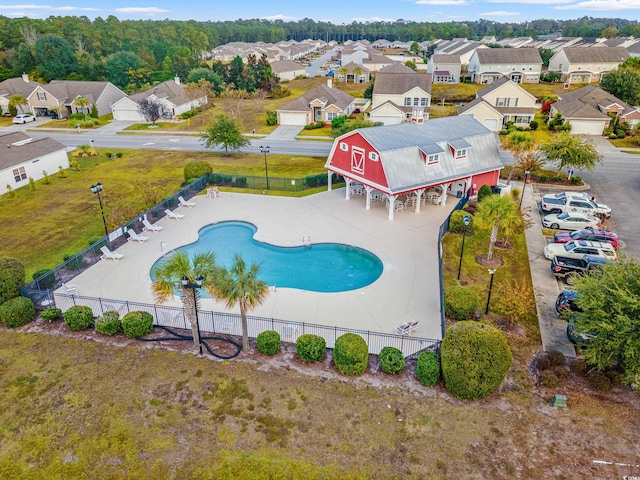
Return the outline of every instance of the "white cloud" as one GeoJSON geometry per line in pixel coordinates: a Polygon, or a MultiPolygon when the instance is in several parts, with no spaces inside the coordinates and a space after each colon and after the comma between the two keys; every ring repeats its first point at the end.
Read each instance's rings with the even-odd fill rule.
{"type": "Polygon", "coordinates": [[[17,13],[12,13],[11,16],[24,15],[23,10],[55,11],[100,11],[100,9],[94,8],[86,7],[64,6],[56,7],[49,5],[24,4],[26,5],[0,5],[0,10],[21,10],[17,13]]]}
{"type": "Polygon", "coordinates": [[[369,23],[380,22],[393,22],[397,19],[392,18],[370,17],[366,18],[364,17],[360,17],[358,18],[354,18],[351,20],[358,22],[364,23],[369,22],[369,23]]]}
{"type": "Polygon", "coordinates": [[[569,5],[556,6],[555,9],[564,10],[572,10],[576,9],[583,10],[610,11],[630,10],[635,9],[640,9],[640,0],[588,0],[569,5]]]}
{"type": "Polygon", "coordinates": [[[115,11],[119,13],[124,13],[145,14],[154,14],[170,12],[170,10],[160,8],[156,7],[123,7],[121,8],[116,8],[115,11]]]}
{"type": "Polygon", "coordinates": [[[498,17],[515,16],[519,16],[520,12],[498,11],[495,11],[491,12],[483,12],[478,14],[478,16],[483,17],[498,17]]]}
{"type": "Polygon", "coordinates": [[[445,5],[452,6],[461,6],[469,4],[466,0],[419,0],[414,4],[419,5],[424,5],[441,6],[445,5]]]}
{"type": "Polygon", "coordinates": [[[261,17],[262,19],[274,21],[272,20],[294,21],[299,19],[298,18],[281,14],[278,14],[274,15],[261,17]]]}
{"type": "Polygon", "coordinates": [[[567,4],[572,2],[576,0],[536,0],[534,3],[530,0],[487,0],[488,3],[505,3],[522,4],[526,4],[531,5],[532,3],[541,4],[567,4]]]}

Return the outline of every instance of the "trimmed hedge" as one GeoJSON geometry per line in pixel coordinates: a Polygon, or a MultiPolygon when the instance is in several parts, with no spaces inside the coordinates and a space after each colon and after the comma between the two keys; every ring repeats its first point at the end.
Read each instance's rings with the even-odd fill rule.
{"type": "Polygon", "coordinates": [[[446,288],[445,292],[445,315],[451,319],[456,320],[468,320],[473,318],[478,308],[478,300],[474,291],[467,287],[459,286],[454,286],[446,288]]]}
{"type": "Polygon", "coordinates": [[[312,363],[318,361],[324,357],[326,353],[326,342],[323,337],[313,334],[303,334],[296,340],[296,354],[303,362],[312,363]]]}
{"type": "Polygon", "coordinates": [[[362,375],[365,371],[368,365],[368,348],[364,339],[358,335],[353,333],[345,333],[336,339],[334,350],[334,361],[337,371],[344,375],[362,375]]]}
{"type": "Polygon", "coordinates": [[[0,305],[9,300],[20,296],[20,287],[24,285],[25,277],[25,268],[21,261],[17,259],[9,257],[0,257],[0,305]]]}
{"type": "Polygon", "coordinates": [[[492,191],[490,186],[485,184],[480,187],[480,188],[477,194],[477,199],[478,203],[481,203],[483,199],[492,195],[492,191]]]}
{"type": "Polygon", "coordinates": [[[416,373],[418,379],[424,386],[433,386],[437,384],[440,378],[441,371],[440,364],[440,360],[438,355],[436,352],[428,351],[423,351],[417,356],[416,373]]]}
{"type": "Polygon", "coordinates": [[[59,308],[51,307],[44,310],[40,313],[40,318],[45,321],[50,322],[56,321],[57,320],[62,317],[62,312],[59,308]]]}
{"type": "Polygon", "coordinates": [[[68,309],[64,314],[64,319],[69,328],[73,331],[77,331],[93,327],[94,321],[93,313],[90,307],[86,306],[77,305],[68,309]]]}
{"type": "Polygon", "coordinates": [[[266,330],[257,335],[256,340],[256,345],[259,352],[266,355],[273,355],[277,354],[280,350],[281,346],[281,339],[280,335],[277,331],[273,330],[266,330]]]}
{"type": "Polygon", "coordinates": [[[34,281],[39,279],[38,284],[39,288],[43,290],[48,289],[54,286],[55,282],[55,276],[54,272],[50,269],[40,269],[33,274],[32,278],[34,281]]]}
{"type": "Polygon", "coordinates": [[[95,327],[98,332],[105,335],[114,335],[122,331],[122,325],[119,316],[119,312],[111,310],[103,313],[103,315],[96,320],[95,327]]]}
{"type": "Polygon", "coordinates": [[[489,325],[478,322],[464,321],[452,325],[442,341],[441,350],[441,361],[443,375],[447,389],[458,398],[475,400],[483,398],[497,389],[505,378],[512,363],[512,354],[504,337],[500,331],[489,325]]]}
{"type": "Polygon", "coordinates": [[[379,358],[382,371],[389,374],[393,375],[401,373],[404,369],[405,365],[405,359],[402,351],[394,347],[387,346],[382,349],[379,355],[379,358]]]}
{"type": "Polygon", "coordinates": [[[150,313],[143,311],[133,311],[125,315],[122,319],[122,328],[126,337],[131,338],[135,338],[149,334],[153,331],[153,317],[150,313]]]}
{"type": "Polygon", "coordinates": [[[210,174],[213,172],[213,168],[209,162],[205,161],[193,161],[186,164],[183,169],[183,175],[186,183],[190,179],[203,177],[206,174],[210,174]]]}
{"type": "Polygon", "coordinates": [[[471,221],[466,229],[467,234],[472,231],[473,225],[473,216],[467,212],[462,210],[457,210],[451,213],[449,224],[449,232],[454,233],[464,233],[464,222],[463,218],[465,215],[469,217],[471,221]]]}
{"type": "Polygon", "coordinates": [[[7,328],[15,328],[25,325],[35,317],[35,307],[33,302],[29,298],[23,297],[16,297],[0,305],[0,320],[7,328]]]}

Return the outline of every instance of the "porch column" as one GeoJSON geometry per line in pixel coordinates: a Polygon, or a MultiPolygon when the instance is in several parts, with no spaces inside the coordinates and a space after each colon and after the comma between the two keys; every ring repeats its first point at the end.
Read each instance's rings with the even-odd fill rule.
{"type": "Polygon", "coordinates": [[[371,193],[373,189],[374,188],[365,185],[364,187],[366,192],[366,209],[369,210],[371,206],[371,193]]]}
{"type": "Polygon", "coordinates": [[[447,192],[449,188],[450,184],[451,183],[446,183],[441,185],[442,191],[442,195],[441,195],[439,204],[442,206],[445,206],[447,198],[447,192]]]}
{"type": "Polygon", "coordinates": [[[419,189],[414,192],[416,195],[416,200],[415,213],[420,213],[421,199],[422,196],[426,189],[419,189]]]}
{"type": "Polygon", "coordinates": [[[390,220],[394,220],[394,205],[396,198],[397,200],[397,195],[387,195],[388,200],[389,198],[388,207],[388,219],[390,220]]]}
{"type": "Polygon", "coordinates": [[[328,191],[332,191],[332,172],[330,171],[328,171],[328,177],[327,182],[328,191]]]}
{"type": "Polygon", "coordinates": [[[351,186],[352,180],[348,178],[345,177],[346,189],[345,198],[346,200],[350,200],[351,194],[351,186]]]}

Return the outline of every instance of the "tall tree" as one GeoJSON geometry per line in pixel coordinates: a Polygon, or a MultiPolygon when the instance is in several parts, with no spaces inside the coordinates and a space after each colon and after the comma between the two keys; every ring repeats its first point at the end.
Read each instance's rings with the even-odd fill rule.
{"type": "Polygon", "coordinates": [[[143,67],[143,62],[135,53],[127,51],[120,51],[110,55],[105,60],[105,68],[109,81],[120,88],[125,88],[130,82],[130,72],[135,71],[143,67]]]}
{"type": "Polygon", "coordinates": [[[507,196],[503,197],[495,194],[485,198],[480,202],[473,222],[481,228],[491,226],[490,244],[487,256],[487,261],[493,258],[494,249],[500,230],[508,225],[513,225],[519,216],[516,210],[515,202],[507,196]]]}
{"type": "Polygon", "coordinates": [[[198,277],[202,278],[202,288],[213,296],[215,292],[216,264],[214,254],[210,252],[197,253],[190,257],[186,252],[176,252],[154,268],[152,274],[156,279],[151,286],[155,302],[161,303],[174,296],[178,290],[181,296],[181,300],[188,319],[192,327],[194,346],[198,349],[200,342],[197,321],[197,312],[200,289],[192,290],[183,286],[182,279],[186,278],[189,284],[195,284],[198,277]]]}
{"type": "Polygon", "coordinates": [[[598,163],[602,161],[602,156],[599,154],[591,140],[570,134],[565,131],[554,136],[553,139],[539,146],[539,150],[545,154],[548,161],[558,161],[560,169],[569,168],[583,170],[592,170],[598,163]]]}
{"type": "Polygon", "coordinates": [[[243,137],[238,123],[228,116],[220,114],[215,116],[213,121],[205,132],[201,135],[201,139],[207,149],[215,146],[222,145],[225,150],[225,154],[228,154],[229,148],[236,150],[242,147],[249,145],[250,141],[243,137]]]}
{"type": "Polygon", "coordinates": [[[248,335],[247,313],[263,303],[268,293],[268,286],[266,282],[258,278],[259,266],[254,263],[247,269],[246,264],[241,255],[236,254],[233,264],[229,270],[221,266],[217,271],[215,286],[215,296],[226,301],[227,308],[232,308],[239,303],[242,322],[243,349],[247,352],[250,348],[249,344],[248,335]]]}
{"type": "Polygon", "coordinates": [[[140,101],[138,108],[139,111],[142,116],[153,124],[161,117],[162,113],[162,107],[159,101],[147,98],[140,101]]]}
{"type": "Polygon", "coordinates": [[[535,149],[536,145],[535,139],[530,133],[518,131],[512,131],[512,132],[503,139],[503,147],[514,154],[514,163],[513,167],[509,173],[507,180],[507,184],[510,184],[514,172],[516,168],[521,169],[523,156],[535,149]]]}
{"type": "Polygon", "coordinates": [[[77,107],[80,107],[85,118],[85,120],[88,113],[87,108],[90,104],[89,100],[83,95],[81,95],[76,98],[74,102],[77,107]]]}
{"type": "Polygon", "coordinates": [[[11,107],[16,108],[17,111],[19,109],[20,113],[24,113],[22,106],[27,105],[27,101],[25,97],[21,95],[14,95],[10,97],[10,98],[8,106],[11,110],[11,107]]]}
{"type": "Polygon", "coordinates": [[[40,37],[36,40],[35,47],[35,58],[38,73],[46,82],[55,79],[64,79],[70,74],[76,70],[78,66],[78,62],[70,43],[65,39],[55,35],[49,34],[40,37]]]}
{"type": "Polygon", "coordinates": [[[600,84],[601,88],[627,103],[631,105],[637,105],[640,100],[640,73],[636,70],[626,68],[624,69],[617,69],[603,75],[600,84]]]}

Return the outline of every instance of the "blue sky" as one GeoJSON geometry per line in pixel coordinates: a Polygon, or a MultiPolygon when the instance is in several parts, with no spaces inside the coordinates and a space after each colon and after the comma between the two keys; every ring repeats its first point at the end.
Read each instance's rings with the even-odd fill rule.
{"type": "Polygon", "coordinates": [[[0,15],[11,17],[23,17],[42,18],[67,15],[105,18],[111,14],[121,19],[168,19],[185,20],[192,19],[213,21],[258,18],[273,20],[295,21],[306,18],[331,22],[337,24],[354,22],[392,21],[400,18],[415,21],[440,22],[485,19],[500,22],[523,22],[536,19],[572,19],[584,16],[599,17],[615,17],[637,20],[640,14],[640,0],[538,0],[534,2],[519,0],[325,0],[318,1],[300,0],[240,0],[223,2],[214,0],[181,2],[165,0],[145,1],[138,0],[89,3],[70,0],[52,0],[41,3],[11,2],[0,0],[0,15]]]}

